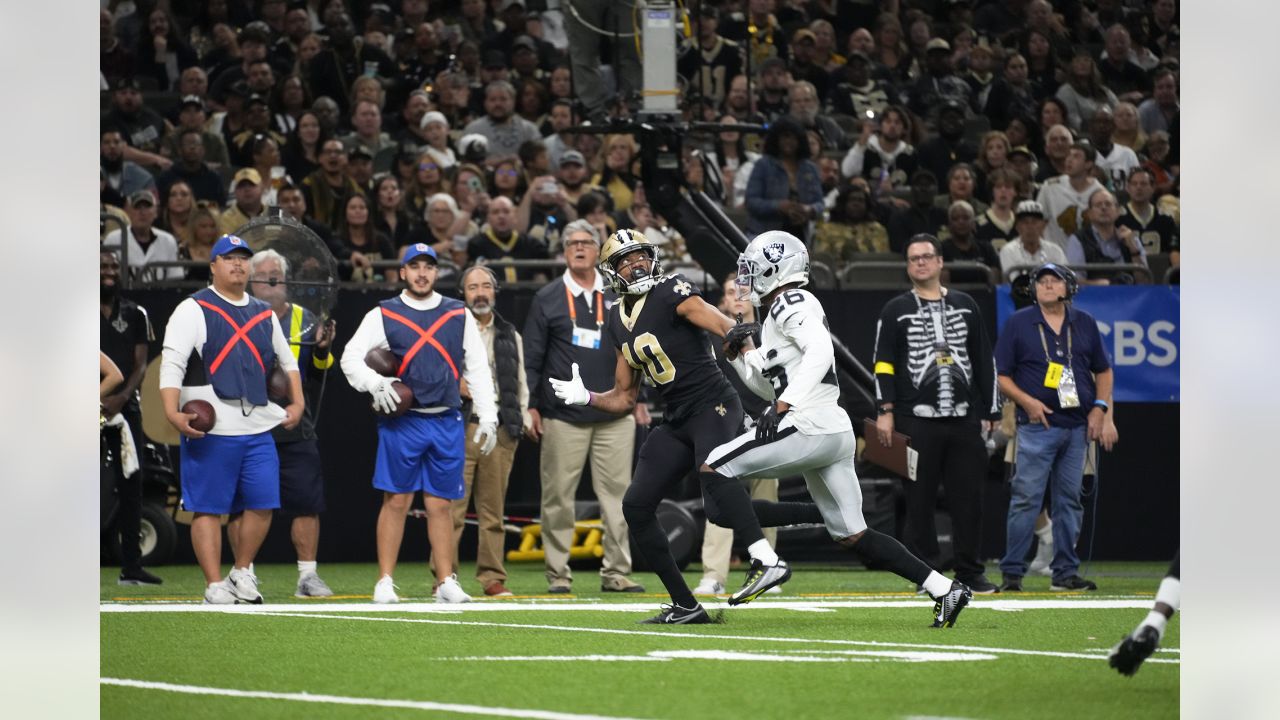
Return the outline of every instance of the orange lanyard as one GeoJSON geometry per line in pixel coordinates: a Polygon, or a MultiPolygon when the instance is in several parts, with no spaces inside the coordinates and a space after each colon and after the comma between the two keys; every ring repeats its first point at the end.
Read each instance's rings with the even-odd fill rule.
{"type": "MultiPolygon", "coordinates": [[[[598,332],[603,325],[603,308],[602,293],[598,290],[594,292],[594,302],[596,318],[597,330],[598,332]]],[[[573,325],[577,327],[576,316],[576,310],[573,295],[567,284],[565,290],[570,319],[573,325]]]]}

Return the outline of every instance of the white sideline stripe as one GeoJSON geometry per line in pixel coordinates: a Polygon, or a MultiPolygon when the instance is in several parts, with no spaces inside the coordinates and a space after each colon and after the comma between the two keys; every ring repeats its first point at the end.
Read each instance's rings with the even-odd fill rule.
{"type": "MultiPolygon", "coordinates": [[[[255,616],[348,620],[379,622],[525,629],[554,631],[688,639],[731,640],[755,642],[767,642],[850,646],[895,647],[1049,657],[1102,660],[1107,657],[1089,653],[1080,653],[955,645],[826,639],[746,636],[742,635],[701,634],[661,631],[545,625],[537,624],[433,619],[421,618],[395,618],[304,613],[260,612],[255,616]]],[[[1180,660],[1151,658],[1145,662],[1152,663],[1180,664],[1180,660]]]]}
{"type": "MultiPolygon", "coordinates": [[[[212,612],[219,613],[325,612],[364,613],[419,613],[452,615],[491,612],[532,611],[536,612],[549,611],[652,613],[657,603],[566,603],[509,602],[504,601],[458,604],[439,604],[432,602],[388,604],[360,603],[296,603],[249,605],[208,605],[196,603],[100,603],[100,613],[212,612]]],[[[1005,611],[1058,609],[1150,609],[1151,598],[1072,599],[1068,598],[1015,600],[972,600],[967,609],[988,609],[1005,611]]],[[[731,612],[771,610],[820,611],[824,609],[932,607],[934,601],[911,598],[900,600],[767,600],[734,607],[731,612]]],[[[725,602],[702,602],[708,610],[728,608],[725,602]]]]}
{"type": "Polygon", "coordinates": [[[532,709],[508,708],[419,701],[370,698],[291,692],[278,692],[195,686],[119,678],[101,678],[100,683],[106,685],[172,692],[185,694],[278,700],[344,705],[398,708],[472,715],[496,716],[542,720],[634,720],[626,717],[578,714],[532,709]]]}

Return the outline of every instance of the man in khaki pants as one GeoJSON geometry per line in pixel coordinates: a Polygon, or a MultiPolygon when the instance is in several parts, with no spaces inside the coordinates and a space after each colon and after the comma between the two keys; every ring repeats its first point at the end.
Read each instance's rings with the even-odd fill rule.
{"type": "MultiPolygon", "coordinates": [[[[493,307],[498,288],[497,277],[490,268],[480,265],[466,269],[458,281],[466,305],[475,318],[486,349],[487,363],[497,389],[499,429],[496,448],[486,456],[473,438],[478,419],[470,414],[470,407],[463,406],[468,416],[468,430],[463,471],[465,495],[451,503],[456,548],[463,532],[467,508],[473,496],[478,523],[478,543],[476,577],[486,596],[511,596],[512,592],[505,586],[507,575],[503,564],[505,545],[503,515],[509,476],[522,430],[528,425],[527,416],[529,398],[524,367],[521,335],[493,307]]],[[[464,380],[461,396],[469,399],[464,380]]]]}
{"type": "Polygon", "coordinates": [[[580,220],[569,224],[562,235],[567,271],[538,292],[534,298],[524,330],[524,363],[530,395],[528,437],[541,443],[542,513],[542,536],[549,593],[559,594],[572,592],[572,574],[567,564],[574,533],[576,492],[588,454],[591,462],[593,490],[600,504],[604,535],[604,560],[601,572],[601,589],[607,592],[643,592],[643,587],[632,581],[628,533],[621,506],[622,497],[631,481],[636,422],[649,422],[644,403],[637,404],[636,414],[619,417],[588,407],[566,405],[557,399],[547,379],[570,376],[572,364],[577,363],[584,382],[594,387],[612,387],[616,363],[615,350],[601,337],[608,308],[617,300],[596,269],[601,238],[588,221],[580,220]]]}

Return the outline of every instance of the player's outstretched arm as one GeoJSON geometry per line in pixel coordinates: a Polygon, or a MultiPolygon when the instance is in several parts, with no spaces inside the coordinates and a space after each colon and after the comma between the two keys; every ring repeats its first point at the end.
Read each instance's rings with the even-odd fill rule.
{"type": "Polygon", "coordinates": [[[588,405],[609,413],[621,415],[632,411],[637,401],[639,386],[637,371],[627,364],[621,351],[616,351],[615,386],[605,393],[594,393],[586,389],[580,377],[577,363],[572,364],[572,377],[567,380],[549,379],[556,396],[568,405],[588,405]]]}
{"type": "Polygon", "coordinates": [[[693,295],[679,304],[676,309],[677,313],[688,322],[717,336],[723,338],[735,322],[721,311],[704,300],[701,296],[693,295]]]}

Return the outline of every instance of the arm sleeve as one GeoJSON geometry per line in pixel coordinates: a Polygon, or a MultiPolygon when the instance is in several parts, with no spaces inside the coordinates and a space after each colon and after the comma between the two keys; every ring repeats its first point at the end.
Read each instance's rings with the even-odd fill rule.
{"type": "Polygon", "coordinates": [[[280,366],[285,372],[298,371],[299,367],[279,320],[278,316],[273,313],[271,317],[272,327],[272,347],[280,366]]]}
{"type": "Polygon", "coordinates": [[[802,352],[802,358],[794,375],[789,378],[789,383],[779,400],[791,404],[811,393],[835,362],[834,350],[829,331],[814,312],[795,311],[780,324],[784,334],[793,339],[802,352]]]}
{"type": "Polygon", "coordinates": [[[975,397],[981,400],[986,409],[982,414],[982,419],[993,420],[1000,420],[1001,412],[993,352],[983,319],[975,303],[971,299],[966,303],[970,310],[966,318],[968,325],[968,350],[973,366],[973,379],[975,390],[975,397]]]}
{"type": "Polygon", "coordinates": [[[381,316],[381,307],[374,307],[364,318],[352,337],[347,343],[340,359],[340,365],[351,387],[362,392],[368,392],[381,383],[382,377],[375,372],[363,361],[370,349],[379,348],[389,349],[381,316]]]}
{"type": "Polygon", "coordinates": [[[744,384],[756,395],[766,400],[774,400],[775,394],[771,384],[763,374],[763,369],[761,363],[762,351],[756,349],[740,354],[737,358],[729,362],[738,374],[744,384]]]}
{"type": "Polygon", "coordinates": [[[160,375],[160,388],[180,388],[187,369],[187,361],[191,354],[202,342],[204,331],[204,320],[202,311],[193,299],[188,298],[182,301],[170,316],[165,332],[160,375]]]}
{"type": "Polygon", "coordinates": [[[527,391],[529,395],[529,408],[538,409],[538,394],[537,389],[542,378],[541,373],[546,353],[547,328],[546,317],[536,295],[524,328],[522,342],[524,355],[523,360],[527,391]]]}
{"type": "Polygon", "coordinates": [[[877,400],[886,403],[895,401],[895,386],[897,331],[897,324],[892,307],[894,303],[890,301],[882,310],[876,326],[876,333],[873,351],[873,370],[877,400]]]}
{"type": "Polygon", "coordinates": [[[478,416],[481,423],[490,422],[497,423],[496,393],[489,367],[485,344],[481,337],[475,320],[468,309],[464,314],[465,322],[463,338],[464,358],[463,376],[467,383],[473,403],[473,412],[478,416]]]}

